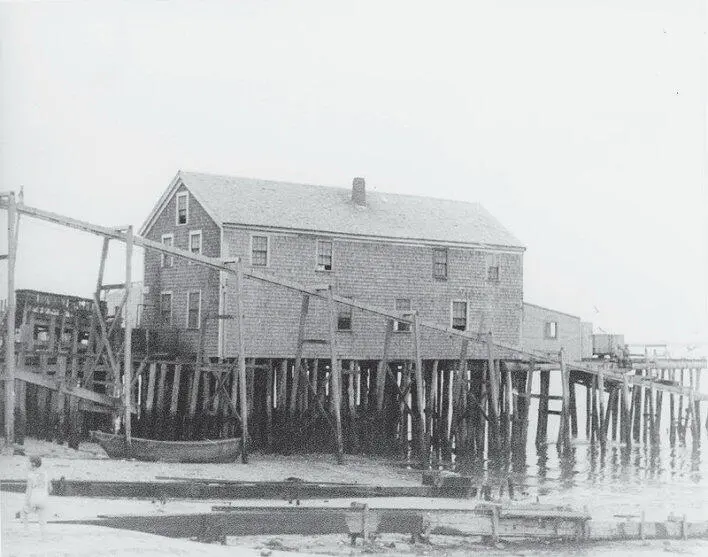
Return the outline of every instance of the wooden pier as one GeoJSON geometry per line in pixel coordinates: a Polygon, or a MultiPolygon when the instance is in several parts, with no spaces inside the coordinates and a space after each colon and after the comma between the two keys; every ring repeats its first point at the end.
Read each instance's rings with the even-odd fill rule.
{"type": "Polygon", "coordinates": [[[0,197],[0,208],[8,211],[10,247],[6,331],[3,347],[4,422],[7,445],[28,431],[41,436],[72,436],[71,431],[87,433],[87,422],[117,423],[128,444],[132,435],[160,439],[242,438],[244,463],[250,446],[267,451],[332,451],[342,462],[346,453],[379,454],[413,459],[421,467],[455,464],[465,469],[495,471],[502,475],[524,466],[532,400],[538,400],[536,443],[548,443],[549,420],[558,417],[558,447],[566,454],[578,433],[577,386],[586,388],[585,438],[603,450],[610,439],[630,446],[636,443],[657,444],[668,425],[671,442],[701,442],[701,405],[708,397],[699,393],[701,372],[708,367],[705,360],[646,359],[633,361],[629,367],[605,361],[569,361],[563,351],[556,355],[533,353],[496,341],[493,331],[463,331],[423,319],[415,312],[393,311],[336,295],[330,285],[306,285],[187,251],[134,235],[131,227],[107,228],[26,206],[10,193],[0,197]],[[201,342],[197,354],[161,354],[151,350],[149,341],[137,349],[142,333],[107,316],[100,297],[107,289],[122,287],[126,302],[131,286],[130,253],[135,245],[221,271],[236,279],[234,315],[204,315],[204,319],[235,319],[241,331],[242,312],[240,303],[243,281],[260,281],[302,296],[296,347],[289,359],[251,353],[241,337],[237,357],[225,360],[206,355],[201,342]],[[13,269],[20,215],[59,224],[104,238],[94,297],[46,311],[38,299],[19,310],[15,300],[13,269]],[[378,316],[387,325],[379,346],[367,359],[343,358],[334,335],[338,304],[378,316]],[[104,285],[103,276],[110,242],[125,244],[126,278],[122,285],[104,285]],[[329,317],[328,338],[312,339],[307,335],[307,318],[312,300],[325,301],[329,317]],[[421,339],[432,332],[454,339],[459,349],[445,358],[430,358],[421,350],[421,339]],[[411,327],[411,348],[408,357],[390,357],[390,341],[395,322],[411,327]],[[314,342],[328,345],[328,357],[309,357],[306,348],[314,342]],[[560,378],[560,393],[550,393],[551,377],[560,378]],[[485,358],[471,358],[472,347],[484,349],[485,358]],[[668,399],[669,423],[661,422],[667,406],[668,399]]]}

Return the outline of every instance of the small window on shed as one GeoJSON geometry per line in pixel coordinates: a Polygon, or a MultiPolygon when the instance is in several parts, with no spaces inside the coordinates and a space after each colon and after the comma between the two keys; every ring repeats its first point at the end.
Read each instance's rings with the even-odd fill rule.
{"type": "MultiPolygon", "coordinates": [[[[411,310],[411,303],[410,299],[395,299],[395,307],[396,311],[406,312],[411,310]]],[[[410,332],[411,328],[411,324],[409,323],[398,321],[394,321],[394,331],[399,332],[410,332]]]]}
{"type": "Polygon", "coordinates": [[[183,192],[176,195],[176,224],[180,225],[187,224],[188,220],[189,204],[189,198],[187,192],[183,192]]]}
{"type": "Polygon", "coordinates": [[[468,309],[468,305],[466,301],[452,301],[452,328],[463,331],[467,330],[467,324],[468,318],[467,313],[468,309]]]}
{"type": "Polygon", "coordinates": [[[337,326],[337,330],[342,331],[352,331],[352,308],[349,306],[340,306],[338,313],[337,326]]]}
{"type": "Polygon", "coordinates": [[[332,270],[332,240],[317,240],[317,271],[328,271],[332,270]]]}
{"type": "Polygon", "coordinates": [[[171,325],[172,319],[172,292],[162,292],[160,298],[160,325],[167,326],[171,325]]]}
{"type": "Polygon", "coordinates": [[[546,338],[552,339],[556,339],[558,334],[558,325],[556,321],[548,321],[545,325],[545,334],[546,338]]]}
{"type": "Polygon", "coordinates": [[[254,266],[267,266],[268,260],[268,236],[252,236],[251,264],[254,266]]]}
{"type": "Polygon", "coordinates": [[[433,276],[437,279],[447,279],[448,269],[448,252],[446,248],[433,248],[433,276]]]}

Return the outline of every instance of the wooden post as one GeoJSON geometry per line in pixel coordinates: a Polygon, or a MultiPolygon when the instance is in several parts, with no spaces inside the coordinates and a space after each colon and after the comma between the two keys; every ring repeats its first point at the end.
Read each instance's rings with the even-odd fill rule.
{"type": "Polygon", "coordinates": [[[568,381],[569,379],[565,361],[564,349],[562,347],[559,354],[562,391],[561,427],[559,429],[559,435],[558,444],[567,452],[570,448],[570,435],[569,412],[569,386],[568,381]]]}
{"type": "Polygon", "coordinates": [[[493,335],[490,330],[487,337],[488,359],[488,381],[490,389],[488,400],[489,404],[489,441],[488,445],[490,462],[499,466],[500,449],[499,440],[499,371],[495,365],[493,335]]]}
{"type": "Polygon", "coordinates": [[[575,440],[578,436],[578,420],[577,413],[576,390],[576,384],[572,370],[569,374],[569,407],[570,419],[571,435],[575,440]]]}
{"type": "Polygon", "coordinates": [[[303,362],[302,358],[305,329],[310,297],[308,294],[303,294],[302,298],[301,309],[296,349],[295,366],[293,374],[293,379],[291,387],[291,392],[289,408],[289,415],[292,417],[295,413],[297,406],[297,402],[300,391],[300,380],[303,375],[303,362]]]}
{"type": "Polygon", "coordinates": [[[159,378],[157,388],[157,394],[156,411],[158,415],[158,419],[161,423],[165,412],[165,391],[167,368],[167,364],[161,362],[159,365],[160,372],[159,373],[159,378]]]}
{"type": "Polygon", "coordinates": [[[172,386],[171,392],[170,411],[170,416],[173,420],[176,417],[178,408],[179,395],[181,379],[182,364],[176,364],[174,370],[172,386]]]}
{"type": "Polygon", "coordinates": [[[440,423],[438,399],[438,383],[439,377],[438,366],[439,364],[436,358],[432,364],[430,386],[428,401],[426,408],[428,421],[428,437],[432,440],[435,458],[437,461],[437,455],[440,423]]]}
{"type": "Polygon", "coordinates": [[[415,370],[416,392],[416,396],[418,420],[418,442],[420,462],[422,467],[427,468],[429,461],[429,445],[428,432],[426,432],[425,415],[425,402],[424,404],[425,389],[424,378],[422,366],[421,347],[420,328],[418,311],[413,314],[415,370]]]}
{"type": "Polygon", "coordinates": [[[390,342],[393,329],[393,325],[394,321],[391,319],[386,319],[385,335],[384,340],[383,355],[381,360],[379,361],[377,369],[376,387],[377,405],[377,412],[381,413],[383,409],[385,386],[389,364],[388,360],[390,347],[390,342]]]}
{"type": "Polygon", "coordinates": [[[599,427],[598,431],[601,448],[604,449],[606,445],[606,433],[605,402],[604,398],[605,390],[604,374],[602,370],[599,370],[597,378],[598,380],[599,413],[599,427]]]}
{"type": "Polygon", "coordinates": [[[336,348],[336,335],[337,313],[334,298],[333,288],[331,284],[328,289],[329,324],[330,356],[331,363],[330,372],[330,377],[331,403],[334,417],[337,453],[337,460],[339,464],[344,464],[341,416],[341,362],[337,359],[336,348]]]}
{"type": "MultiPolygon", "coordinates": [[[[152,362],[149,366],[148,388],[146,398],[146,418],[148,419],[148,423],[152,423],[155,391],[155,386],[157,374],[157,369],[158,363],[152,362]]],[[[190,413],[192,411],[190,405],[190,413]]]]}
{"type": "MultiPolygon", "coordinates": [[[[272,430],[273,428],[273,400],[274,380],[275,368],[273,359],[268,360],[266,384],[266,409],[266,447],[268,450],[272,450],[273,440],[272,430]]],[[[317,372],[317,366],[315,363],[315,377],[317,372]]]]}
{"type": "MultiPolygon", "coordinates": [[[[125,440],[129,455],[132,447],[131,437],[132,433],[131,421],[132,417],[132,346],[131,342],[132,334],[132,321],[129,315],[129,306],[125,305],[124,349],[123,384],[124,424],[125,440]]],[[[125,295],[129,301],[132,290],[132,266],[133,244],[133,228],[131,224],[126,230],[125,295]]]]}
{"type": "Polygon", "coordinates": [[[249,412],[247,396],[247,384],[245,350],[244,319],[243,310],[243,278],[242,263],[239,258],[236,264],[235,310],[238,330],[237,337],[238,363],[238,368],[241,428],[242,456],[242,463],[248,464],[248,418],[249,412]]]}
{"type": "Polygon", "coordinates": [[[287,359],[281,359],[278,371],[278,376],[276,392],[276,404],[280,418],[280,420],[285,420],[287,392],[286,388],[287,386],[287,359]]]}
{"type": "Polygon", "coordinates": [[[622,392],[621,418],[620,431],[621,442],[624,442],[627,448],[631,447],[632,437],[631,430],[632,426],[630,418],[630,397],[628,376],[625,372],[623,375],[622,392]]]}
{"type": "MultiPolygon", "coordinates": [[[[635,385],[633,392],[633,438],[636,442],[641,440],[641,434],[642,414],[643,406],[642,402],[643,396],[643,387],[639,385],[635,385]]],[[[640,370],[636,370],[636,375],[641,377],[644,373],[640,370]]]]}
{"type": "Polygon", "coordinates": [[[15,277],[16,251],[17,242],[16,233],[17,216],[15,195],[12,191],[8,196],[7,220],[8,242],[7,271],[7,291],[8,301],[7,306],[5,362],[5,380],[4,391],[5,399],[4,404],[5,442],[7,447],[11,447],[14,443],[15,381],[15,314],[16,310],[15,287],[15,277]]]}
{"type": "Polygon", "coordinates": [[[450,370],[450,379],[452,383],[452,399],[450,404],[451,420],[451,427],[454,428],[447,431],[447,444],[450,449],[452,441],[452,436],[456,434],[456,457],[460,458],[465,447],[459,434],[461,427],[461,419],[463,415],[463,410],[460,405],[460,400],[464,382],[466,378],[467,364],[467,355],[469,344],[468,339],[463,338],[457,365],[457,369],[450,370]]]}
{"type": "MultiPolygon", "coordinates": [[[[700,401],[695,399],[694,404],[694,409],[693,414],[695,426],[694,437],[695,440],[700,440],[701,419],[700,414],[700,401]]],[[[695,392],[700,394],[700,386],[701,370],[702,369],[698,368],[694,370],[695,372],[695,392]]]]}
{"type": "Polygon", "coordinates": [[[550,370],[546,369],[540,369],[540,387],[536,439],[536,446],[545,445],[547,441],[548,409],[549,403],[550,377],[550,370]]]}

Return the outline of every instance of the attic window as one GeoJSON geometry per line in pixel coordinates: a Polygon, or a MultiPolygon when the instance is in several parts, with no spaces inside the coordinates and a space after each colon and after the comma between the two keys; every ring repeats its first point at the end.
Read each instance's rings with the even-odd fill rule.
{"type": "Polygon", "coordinates": [[[317,240],[317,265],[316,269],[319,271],[328,271],[332,270],[332,240],[317,240]]]}
{"type": "Polygon", "coordinates": [[[268,236],[252,236],[251,243],[252,241],[251,250],[251,264],[254,266],[267,266],[268,262],[268,236]]]}
{"type": "Polygon", "coordinates": [[[177,193],[176,200],[176,224],[178,225],[187,224],[188,220],[189,204],[189,198],[187,192],[177,193]]]}
{"type": "Polygon", "coordinates": [[[546,338],[551,339],[558,339],[558,325],[556,321],[548,321],[545,325],[545,334],[546,338]]]}
{"type": "Polygon", "coordinates": [[[341,307],[338,313],[337,326],[337,330],[342,331],[352,331],[352,308],[349,306],[341,307]]]}
{"type": "Polygon", "coordinates": [[[434,278],[439,279],[447,279],[448,263],[448,253],[446,248],[433,248],[433,274],[434,278]]]}
{"type": "Polygon", "coordinates": [[[488,266],[488,281],[493,282],[498,282],[499,280],[499,267],[498,265],[488,266]]]}

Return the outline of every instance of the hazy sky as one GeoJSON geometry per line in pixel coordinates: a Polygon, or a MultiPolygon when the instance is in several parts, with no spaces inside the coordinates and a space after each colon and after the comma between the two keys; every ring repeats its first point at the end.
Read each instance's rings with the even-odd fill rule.
{"type": "MultiPolygon", "coordinates": [[[[706,188],[706,1],[698,0],[489,1],[456,3],[374,2],[54,2],[0,4],[0,190],[25,188],[25,203],[105,225],[140,224],[179,168],[184,169],[348,187],[353,176],[364,176],[372,189],[481,202],[525,244],[525,300],[582,316],[606,332],[623,332],[629,342],[708,341],[708,196],[706,188]]],[[[94,288],[101,240],[27,219],[21,223],[17,287],[89,295],[94,288]]],[[[113,249],[107,281],[122,280],[123,252],[117,244],[113,249]]],[[[6,265],[0,262],[0,298],[6,290],[6,265]]]]}

